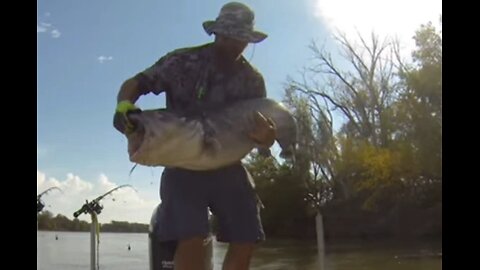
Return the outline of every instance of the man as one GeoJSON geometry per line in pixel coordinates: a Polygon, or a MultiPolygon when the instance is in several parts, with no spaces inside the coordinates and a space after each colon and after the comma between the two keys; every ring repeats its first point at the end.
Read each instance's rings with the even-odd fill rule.
{"type": "MultiPolygon", "coordinates": [[[[201,116],[204,109],[219,108],[246,99],[265,97],[266,93],[263,77],[243,58],[242,53],[249,43],[257,43],[265,39],[267,35],[253,29],[254,12],[245,5],[235,1],[224,5],[215,21],[207,21],[203,23],[204,30],[210,35],[215,34],[215,42],[195,47],[176,50],[162,57],[153,65],[122,84],[117,99],[118,104],[116,114],[122,114],[138,108],[133,103],[142,95],[150,93],[159,94],[165,91],[167,109],[189,116],[201,116]]],[[[257,196],[249,179],[249,174],[240,162],[212,171],[193,171],[177,168],[165,168],[161,180],[160,194],[162,202],[158,214],[157,233],[161,241],[178,241],[174,259],[175,270],[196,270],[203,269],[205,257],[204,239],[209,234],[208,209],[216,216],[219,224],[217,240],[230,243],[223,265],[224,270],[234,270],[248,269],[255,243],[264,240],[264,235],[259,215],[257,196]]],[[[257,126],[247,134],[260,148],[267,149],[273,144],[276,130],[273,122],[258,113],[253,115],[257,126]]],[[[128,121],[123,125],[115,124],[116,128],[127,133],[130,127],[128,121]]]]}

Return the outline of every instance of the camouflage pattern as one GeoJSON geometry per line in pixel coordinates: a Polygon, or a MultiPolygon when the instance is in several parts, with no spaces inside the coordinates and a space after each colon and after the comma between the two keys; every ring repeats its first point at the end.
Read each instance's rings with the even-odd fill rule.
{"type": "Polygon", "coordinates": [[[152,93],[159,94],[166,91],[167,108],[178,113],[195,116],[199,114],[205,109],[215,108],[241,100],[266,96],[265,84],[262,75],[242,57],[236,62],[231,70],[220,69],[213,62],[213,42],[198,47],[179,49],[167,54],[158,60],[155,64],[136,75],[142,94],[152,93]]]}
{"type": "Polygon", "coordinates": [[[246,42],[258,43],[266,38],[266,34],[258,31],[254,31],[253,27],[254,25],[254,13],[250,8],[243,4],[236,2],[231,2],[224,5],[215,21],[207,21],[203,23],[203,27],[208,34],[217,33],[239,40],[246,42]]]}

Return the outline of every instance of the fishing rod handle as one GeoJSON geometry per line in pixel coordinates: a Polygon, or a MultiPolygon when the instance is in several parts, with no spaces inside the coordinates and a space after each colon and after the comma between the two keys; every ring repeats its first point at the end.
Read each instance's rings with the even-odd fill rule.
{"type": "Polygon", "coordinates": [[[81,209],[80,209],[75,212],[74,212],[73,216],[76,218],[80,215],[86,211],[87,204],[84,204],[81,209]]]}

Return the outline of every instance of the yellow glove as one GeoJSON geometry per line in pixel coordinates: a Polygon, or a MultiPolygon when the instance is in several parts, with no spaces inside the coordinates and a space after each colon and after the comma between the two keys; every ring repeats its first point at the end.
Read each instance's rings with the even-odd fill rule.
{"type": "Polygon", "coordinates": [[[139,108],[134,105],[131,101],[127,100],[123,100],[118,103],[115,112],[113,124],[116,129],[122,133],[127,134],[132,132],[135,128],[135,126],[130,121],[128,117],[128,113],[130,112],[137,111],[141,111],[139,108]]]}
{"type": "Polygon", "coordinates": [[[123,100],[118,103],[116,108],[116,112],[125,114],[129,111],[139,110],[139,108],[134,105],[131,101],[127,100],[123,100]]]}

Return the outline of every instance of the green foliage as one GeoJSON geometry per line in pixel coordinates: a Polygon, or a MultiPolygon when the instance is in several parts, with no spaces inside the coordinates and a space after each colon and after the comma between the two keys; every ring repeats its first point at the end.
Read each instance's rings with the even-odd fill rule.
{"type": "Polygon", "coordinates": [[[415,169],[415,173],[406,178],[409,189],[409,201],[415,201],[425,206],[431,206],[441,203],[442,166],[442,38],[441,33],[434,28],[430,22],[420,27],[415,36],[417,48],[412,54],[414,61],[413,66],[405,66],[400,72],[405,88],[396,105],[397,111],[397,119],[399,126],[398,141],[408,146],[411,154],[411,167],[415,169]]]}
{"type": "Polygon", "coordinates": [[[275,160],[271,158],[265,158],[253,153],[249,158],[247,164],[248,169],[254,179],[257,192],[264,207],[261,212],[263,226],[266,233],[270,235],[281,236],[297,236],[305,231],[305,226],[309,226],[309,223],[304,220],[307,216],[306,212],[307,208],[307,203],[305,200],[305,187],[301,180],[300,175],[295,173],[289,164],[277,164],[275,160]]]}
{"type": "MultiPolygon", "coordinates": [[[[48,211],[40,212],[37,217],[39,230],[56,231],[84,231],[82,232],[90,231],[91,224],[85,221],[80,221],[77,217],[71,220],[63,215],[59,214],[57,216],[53,217],[52,213],[48,211]]],[[[133,223],[117,221],[112,221],[111,223],[101,224],[101,232],[148,232],[148,225],[146,224],[133,223]]]]}
{"type": "Polygon", "coordinates": [[[102,224],[101,229],[104,232],[128,232],[135,233],[148,232],[148,229],[149,225],[147,224],[135,223],[131,223],[123,221],[113,221],[110,223],[106,224],[102,224]]]}
{"type": "MultiPolygon", "coordinates": [[[[247,162],[257,184],[257,189],[266,207],[263,212],[263,221],[267,232],[282,235],[292,234],[293,229],[309,231],[309,227],[292,221],[310,222],[315,212],[325,210],[327,220],[338,211],[345,214],[350,213],[359,220],[379,223],[370,229],[386,232],[408,232],[408,229],[398,230],[399,218],[417,217],[423,213],[430,213],[430,228],[442,228],[438,209],[442,202],[441,192],[442,174],[442,42],[441,34],[429,23],[420,27],[414,37],[417,47],[412,53],[413,63],[401,63],[398,44],[391,40],[380,41],[373,33],[369,43],[361,37],[362,47],[355,46],[344,36],[337,37],[345,57],[352,65],[350,69],[342,70],[336,67],[330,55],[313,44],[311,48],[318,63],[307,69],[301,81],[289,79],[284,101],[289,106],[297,121],[299,134],[295,164],[278,164],[272,160],[252,156],[247,162]],[[333,130],[334,115],[341,115],[345,120],[337,131],[333,130]],[[312,79],[322,77],[322,82],[312,79]]],[[[336,226],[332,221],[328,226],[336,226]]]]}

